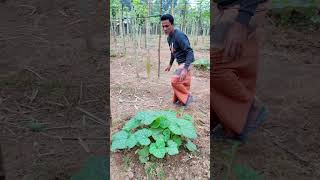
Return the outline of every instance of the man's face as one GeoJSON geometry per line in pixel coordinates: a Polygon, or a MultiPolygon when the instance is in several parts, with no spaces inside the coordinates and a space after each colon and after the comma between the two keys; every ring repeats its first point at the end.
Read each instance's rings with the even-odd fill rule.
{"type": "Polygon", "coordinates": [[[174,27],[173,26],[169,21],[170,20],[163,20],[162,22],[161,20],[163,30],[166,35],[168,35],[172,32],[173,32],[174,27]]]}

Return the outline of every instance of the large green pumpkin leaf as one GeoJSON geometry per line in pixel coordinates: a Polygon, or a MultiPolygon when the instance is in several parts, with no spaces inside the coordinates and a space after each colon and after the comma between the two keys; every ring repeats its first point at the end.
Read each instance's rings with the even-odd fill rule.
{"type": "Polygon", "coordinates": [[[181,135],[182,134],[181,127],[175,122],[177,121],[171,121],[170,125],[169,126],[169,130],[173,133],[177,135],[181,135]]]}
{"type": "Polygon", "coordinates": [[[177,114],[176,112],[172,111],[162,111],[160,114],[166,117],[166,119],[169,119],[176,118],[177,114]]]}
{"type": "Polygon", "coordinates": [[[157,148],[158,147],[160,148],[165,147],[165,142],[163,138],[158,138],[156,141],[157,148]]]}
{"type": "Polygon", "coordinates": [[[161,112],[157,111],[141,111],[136,114],[135,118],[141,120],[141,123],[147,125],[149,125],[153,123],[161,114],[161,112]]]}
{"type": "Polygon", "coordinates": [[[197,136],[195,128],[192,122],[183,119],[175,122],[180,126],[182,135],[186,137],[191,139],[195,139],[197,136]]]}
{"type": "Polygon", "coordinates": [[[150,146],[149,150],[151,154],[158,158],[164,158],[166,151],[165,147],[158,147],[156,143],[152,143],[150,146]]]}
{"type": "Polygon", "coordinates": [[[162,118],[162,116],[160,116],[157,118],[156,119],[151,125],[151,128],[158,128],[160,125],[162,118]]]}
{"type": "Polygon", "coordinates": [[[129,133],[125,131],[120,131],[118,132],[113,134],[112,139],[113,140],[123,139],[127,139],[129,135],[129,133]]]}
{"type": "Polygon", "coordinates": [[[139,130],[134,133],[135,136],[137,141],[142,145],[149,145],[151,141],[150,140],[148,137],[150,137],[152,135],[152,131],[148,129],[144,128],[144,129],[139,130]]]}
{"type": "Polygon", "coordinates": [[[182,143],[181,137],[180,137],[176,135],[175,134],[172,138],[172,139],[178,146],[179,147],[182,143]]]}
{"type": "Polygon", "coordinates": [[[141,121],[140,119],[133,118],[131,119],[127,122],[123,128],[123,130],[130,131],[132,129],[136,128],[140,125],[141,121]]]}
{"type": "Polygon", "coordinates": [[[167,118],[163,118],[160,123],[160,127],[164,129],[169,127],[170,123],[170,122],[167,118]]]}
{"type": "Polygon", "coordinates": [[[130,134],[128,139],[127,139],[126,143],[129,149],[134,147],[138,142],[136,139],[135,135],[134,134],[130,134]]]}
{"type": "Polygon", "coordinates": [[[111,151],[114,151],[118,149],[123,149],[127,148],[127,140],[129,136],[129,133],[128,133],[124,131],[120,131],[116,133],[112,136],[112,140],[111,151]]]}
{"type": "Polygon", "coordinates": [[[127,147],[127,143],[126,145],[127,139],[124,139],[120,140],[122,139],[113,141],[112,140],[111,151],[114,151],[118,149],[126,149],[127,147]]]}
{"type": "Polygon", "coordinates": [[[154,140],[157,140],[159,138],[163,138],[162,132],[163,130],[158,128],[156,129],[151,129],[152,133],[152,136],[154,140]]]}
{"type": "Polygon", "coordinates": [[[197,150],[197,148],[195,144],[194,144],[188,139],[187,143],[185,145],[189,151],[193,152],[197,150]]]}
{"type": "Polygon", "coordinates": [[[167,146],[166,149],[166,150],[169,155],[175,155],[179,153],[178,149],[178,145],[172,140],[169,140],[167,143],[168,148],[167,146]]]}
{"type": "Polygon", "coordinates": [[[165,129],[162,134],[163,134],[164,138],[164,141],[168,141],[170,138],[170,134],[171,134],[169,129],[165,129]]]}

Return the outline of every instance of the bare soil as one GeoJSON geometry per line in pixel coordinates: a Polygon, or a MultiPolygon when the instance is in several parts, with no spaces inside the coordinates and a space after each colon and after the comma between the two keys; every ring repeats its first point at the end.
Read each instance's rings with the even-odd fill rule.
{"type": "Polygon", "coordinates": [[[79,170],[89,155],[94,154],[106,155],[107,130],[106,125],[106,91],[107,87],[106,74],[106,49],[105,30],[96,28],[92,30],[96,48],[90,52],[87,51],[83,35],[84,31],[77,2],[67,1],[23,1],[8,0],[0,5],[0,125],[0,136],[2,152],[4,156],[4,167],[7,173],[7,179],[40,180],[44,179],[49,180],[66,179],[79,170]],[[43,125],[39,132],[34,132],[29,126],[31,122],[43,125]]]}

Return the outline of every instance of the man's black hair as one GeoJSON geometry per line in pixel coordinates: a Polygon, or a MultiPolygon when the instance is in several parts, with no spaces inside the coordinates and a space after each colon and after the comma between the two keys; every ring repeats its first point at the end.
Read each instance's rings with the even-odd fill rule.
{"type": "Polygon", "coordinates": [[[174,24],[174,19],[172,15],[170,14],[166,14],[162,15],[160,19],[162,20],[160,21],[169,20],[170,23],[173,24],[174,24]]]}

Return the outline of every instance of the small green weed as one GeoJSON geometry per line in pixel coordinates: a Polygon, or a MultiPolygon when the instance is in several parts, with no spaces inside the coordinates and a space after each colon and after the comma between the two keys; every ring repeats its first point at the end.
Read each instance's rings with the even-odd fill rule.
{"type": "Polygon", "coordinates": [[[226,172],[224,174],[224,178],[220,177],[220,179],[231,180],[231,179],[244,180],[261,180],[263,179],[256,171],[249,167],[239,164],[234,163],[236,157],[236,153],[240,143],[235,141],[230,141],[231,143],[231,148],[228,150],[223,150],[219,148],[220,149],[215,152],[215,158],[216,158],[222,162],[226,168],[226,172]]]}
{"type": "Polygon", "coordinates": [[[206,59],[200,59],[198,60],[197,60],[192,63],[195,68],[199,70],[203,70],[205,71],[210,69],[210,64],[208,60],[206,59]]]}

